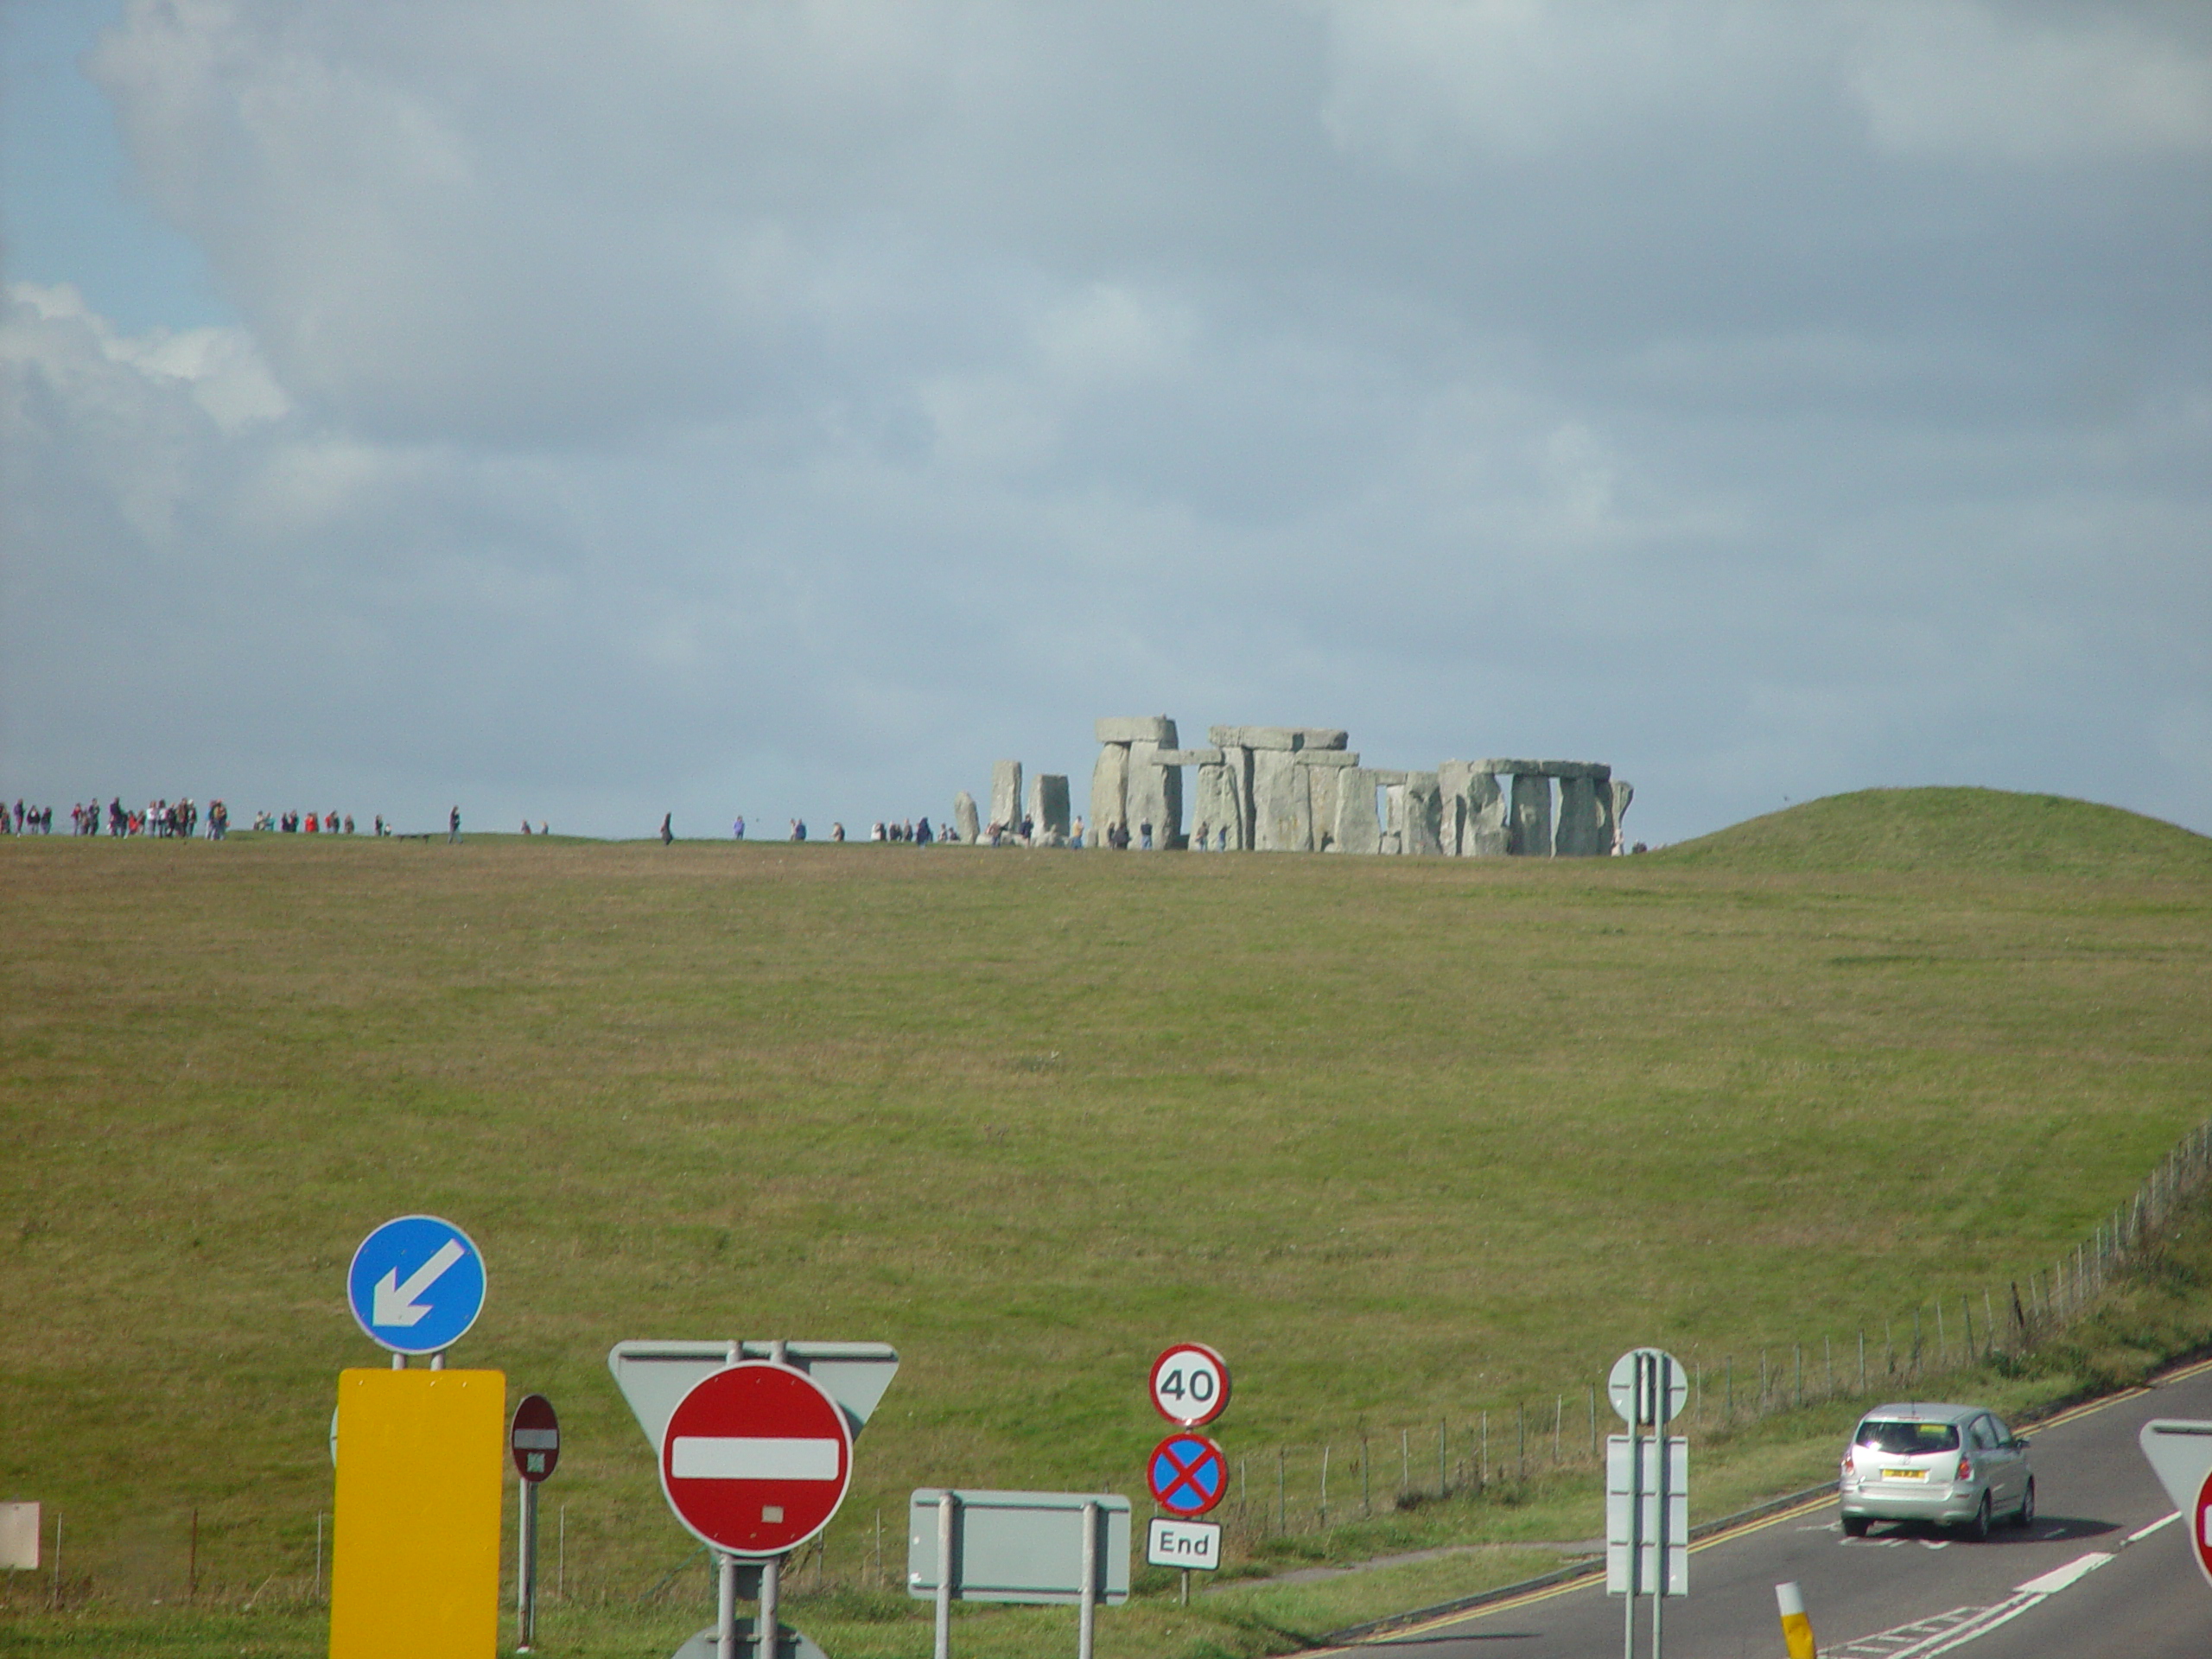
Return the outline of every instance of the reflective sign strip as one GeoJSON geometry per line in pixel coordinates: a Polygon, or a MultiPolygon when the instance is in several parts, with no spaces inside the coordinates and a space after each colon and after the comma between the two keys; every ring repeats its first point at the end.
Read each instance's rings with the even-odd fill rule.
{"type": "Polygon", "coordinates": [[[550,1451],[558,1449],[559,1437],[557,1430],[543,1429],[518,1428],[512,1432],[512,1444],[516,1449],[526,1451],[550,1451]]]}
{"type": "Polygon", "coordinates": [[[679,1479],[770,1480],[837,1480],[842,1446],[835,1439],[677,1436],[671,1457],[671,1477],[679,1479]]]}

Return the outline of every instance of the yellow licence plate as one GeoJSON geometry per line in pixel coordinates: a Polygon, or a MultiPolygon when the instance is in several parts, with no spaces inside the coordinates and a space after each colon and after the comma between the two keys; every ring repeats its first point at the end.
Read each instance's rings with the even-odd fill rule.
{"type": "Polygon", "coordinates": [[[1925,1470],[1913,1468],[1889,1468],[1883,1471],[1884,1478],[1895,1480],[1910,1480],[1924,1481],[1927,1477],[1925,1470]]]}

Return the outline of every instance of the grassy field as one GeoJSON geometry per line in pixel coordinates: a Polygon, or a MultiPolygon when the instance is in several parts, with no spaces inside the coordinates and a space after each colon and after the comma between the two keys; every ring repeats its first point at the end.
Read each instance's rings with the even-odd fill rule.
{"type": "MultiPolygon", "coordinates": [[[[1255,1546],[1276,1564],[1459,1542],[1564,1544],[1595,1530],[1586,1478],[1395,1510],[1398,1434],[1452,1424],[1456,1465],[1478,1414],[1568,1408],[1622,1347],[1650,1340],[1747,1381],[1761,1353],[1852,1338],[2049,1264],[2212,1106],[2212,841],[2107,808],[1970,790],[1838,797],[1634,860],[1547,862],[1106,855],[892,847],[242,837],[227,843],[0,842],[0,1492],[62,1510],[75,1613],[0,1615],[0,1643],[32,1651],[313,1653],[321,1639],[308,1596],[334,1372],[377,1357],[344,1310],[341,1272],[355,1243],[386,1215],[428,1209],[467,1226],[491,1264],[489,1307],[454,1363],[494,1366],[560,1404],[569,1444],[548,1504],[567,1506],[568,1652],[661,1654],[696,1623],[704,1573],[687,1567],[653,1605],[636,1599],[688,1554],[602,1357],[621,1337],[782,1335],[893,1341],[906,1365],[866,1438],[810,1628],[837,1655],[926,1653],[926,1626],[874,1583],[876,1513],[896,1586],[905,1491],[917,1484],[1101,1487],[1141,1494],[1146,1364],[1166,1340],[1198,1336],[1230,1355],[1237,1395],[1219,1436],[1261,1485],[1274,1446],[1371,1444],[1376,1516],[1255,1546]],[[196,1509],[204,1611],[173,1615],[196,1509]]],[[[1541,1568],[1554,1550],[1492,1548],[1313,1586],[1225,1587],[1188,1616],[1163,1601],[1101,1620],[1106,1653],[1241,1651],[1541,1568]]],[[[1701,1489],[1705,1514],[1819,1474],[1834,1429],[1812,1410],[1734,1438],[1701,1489]]],[[[1033,1651],[1058,1613],[972,1618],[962,1651],[1033,1651]]]]}

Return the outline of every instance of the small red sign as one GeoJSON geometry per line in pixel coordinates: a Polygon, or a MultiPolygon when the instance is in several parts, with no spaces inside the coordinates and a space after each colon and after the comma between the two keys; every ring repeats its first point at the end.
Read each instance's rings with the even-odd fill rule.
{"type": "Polygon", "coordinates": [[[1228,1482],[1224,1450],[1205,1435],[1179,1432],[1160,1441],[1147,1463],[1147,1484],[1155,1501],[1179,1518],[1200,1516],[1212,1510],[1225,1496],[1228,1482]]]}
{"type": "Polygon", "coordinates": [[[811,1538],[826,1525],[846,1496],[852,1469],[852,1438],[843,1410],[820,1384],[797,1369],[767,1361],[747,1361],[707,1375],[685,1395],[668,1420],[660,1452],[663,1491],[680,1522],[703,1542],[732,1554],[757,1557],[781,1555],[811,1538]]]}
{"type": "Polygon", "coordinates": [[[551,1475],[559,1460],[560,1438],[557,1416],[550,1401],[543,1395],[530,1394],[518,1402],[510,1427],[510,1449],[518,1476],[526,1482],[540,1483],[551,1475]]]}
{"type": "Polygon", "coordinates": [[[2212,1472],[2208,1472],[2199,1489],[2193,1510],[2193,1549],[2200,1567],[2209,1580],[2212,1580],[2212,1472]]]}

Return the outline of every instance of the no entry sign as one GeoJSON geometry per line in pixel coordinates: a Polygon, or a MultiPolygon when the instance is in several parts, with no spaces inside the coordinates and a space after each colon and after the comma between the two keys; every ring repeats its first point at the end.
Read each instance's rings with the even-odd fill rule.
{"type": "Polygon", "coordinates": [[[1154,1500],[1177,1517],[1191,1517],[1209,1512],[1220,1502],[1227,1488],[1225,1456],[1219,1446],[1205,1436],[1186,1433],[1170,1435],[1157,1445],[1147,1464],[1147,1483],[1154,1500]]]}
{"type": "Polygon", "coordinates": [[[828,1523],[844,1497],[851,1476],[852,1440],[844,1413],[828,1392],[804,1372],[771,1362],[748,1361],[711,1373],[693,1386],[673,1409],[664,1433],[659,1459],[664,1492],[680,1522],[704,1543],[734,1554],[763,1557],[784,1554],[816,1535],[828,1523]]]}
{"type": "Polygon", "coordinates": [[[519,1477],[526,1482],[539,1483],[550,1477],[557,1464],[561,1445],[557,1416],[550,1401],[543,1395],[531,1394],[518,1402],[511,1424],[509,1437],[511,1454],[519,1477]]]}
{"type": "Polygon", "coordinates": [[[2192,1512],[2194,1524],[2192,1528],[2194,1550],[2200,1567],[2209,1580],[2212,1580],[2212,1474],[2208,1474],[2199,1488],[2192,1512]]]}
{"type": "Polygon", "coordinates": [[[1150,1395],[1156,1409],[1168,1421],[1189,1427],[1211,1422],[1227,1407],[1230,1379],[1225,1361],[1218,1352],[1203,1344],[1185,1343],[1172,1345],[1156,1359],[1150,1377],[1150,1395]]]}

